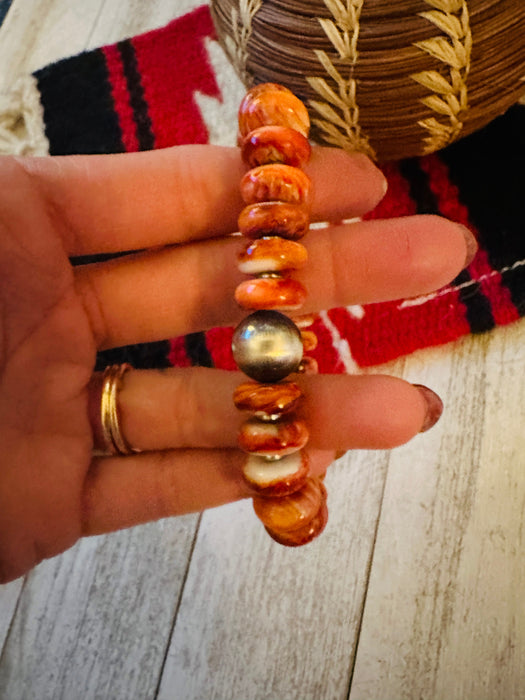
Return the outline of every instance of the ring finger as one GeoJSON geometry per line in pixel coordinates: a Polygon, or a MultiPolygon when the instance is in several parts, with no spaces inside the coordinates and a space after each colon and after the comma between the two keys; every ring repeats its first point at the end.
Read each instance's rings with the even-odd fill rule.
{"type": "MultiPolygon", "coordinates": [[[[240,425],[246,417],[234,407],[232,396],[234,389],[247,378],[240,373],[200,368],[183,369],[172,368],[164,370],[133,370],[124,375],[118,397],[121,431],[132,448],[144,451],[158,451],[176,448],[235,448],[240,425]]],[[[358,376],[353,375],[297,376],[292,380],[298,383],[304,395],[299,415],[306,420],[310,433],[309,448],[340,451],[355,448],[387,449],[406,442],[424,427],[429,408],[426,393],[404,381],[393,377],[380,375],[358,376]]],[[[97,448],[104,448],[99,416],[101,375],[96,374],[91,385],[91,420],[97,448]]]]}
{"type": "MultiPolygon", "coordinates": [[[[143,454],[95,459],[87,475],[83,492],[83,534],[95,534],[130,526],[150,520],[199,510],[253,495],[241,476],[242,452],[235,448],[241,416],[233,407],[231,395],[242,377],[237,373],[196,368],[191,370],[135,371],[125,373],[118,399],[121,430],[127,442],[135,448],[146,450],[143,454]]],[[[310,474],[322,474],[334,459],[336,452],[354,447],[391,447],[406,441],[416,433],[429,427],[440,416],[439,400],[429,390],[415,387],[401,380],[385,376],[299,377],[305,395],[300,414],[310,428],[309,453],[310,474]]],[[[99,415],[101,376],[95,375],[90,388],[91,420],[97,445],[103,447],[99,415]]]]}

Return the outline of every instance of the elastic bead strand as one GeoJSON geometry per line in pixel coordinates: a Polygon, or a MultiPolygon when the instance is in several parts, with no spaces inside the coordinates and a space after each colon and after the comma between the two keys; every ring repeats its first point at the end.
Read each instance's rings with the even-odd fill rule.
{"type": "MultiPolygon", "coordinates": [[[[317,365],[313,358],[305,357],[304,352],[315,348],[318,340],[313,332],[302,330],[279,311],[295,311],[303,306],[307,291],[300,282],[288,276],[289,272],[302,268],[307,262],[307,249],[296,241],[309,232],[310,179],[301,169],[310,157],[308,112],[302,102],[285,87],[275,84],[263,84],[250,89],[239,107],[239,141],[243,160],[250,169],[240,182],[241,197],[246,204],[238,219],[239,231],[252,242],[245,245],[238,255],[238,270],[253,277],[239,284],[235,291],[235,299],[241,307],[254,312],[238,325],[233,334],[232,349],[237,366],[256,382],[243,382],[235,391],[233,399],[237,408],[253,414],[239,427],[238,446],[249,454],[242,468],[243,480],[260,495],[254,498],[254,509],[272,538],[283,545],[296,546],[309,542],[321,532],[327,521],[326,491],[320,479],[308,477],[308,457],[303,448],[308,444],[309,432],[306,422],[292,414],[302,398],[302,390],[293,382],[281,381],[294,372],[312,373],[317,365]]],[[[310,326],[302,318],[301,329],[310,326]]]]}

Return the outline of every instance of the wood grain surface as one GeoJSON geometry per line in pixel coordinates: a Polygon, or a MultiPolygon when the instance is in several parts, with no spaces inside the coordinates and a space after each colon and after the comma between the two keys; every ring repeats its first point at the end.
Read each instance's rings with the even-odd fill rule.
{"type": "MultiPolygon", "coordinates": [[[[80,542],[73,550],[42,564],[24,579],[0,588],[0,700],[49,699],[270,700],[385,700],[420,699],[517,700],[525,696],[525,609],[522,590],[525,580],[524,510],[525,506],[525,324],[520,324],[414,355],[373,371],[386,371],[435,388],[445,401],[445,414],[434,429],[393,452],[357,451],[345,455],[328,473],[330,520],[323,537],[304,549],[287,550],[270,542],[246,502],[80,542]]],[[[159,26],[199,4],[194,0],[14,0],[0,31],[0,92],[13,85],[17,77],[59,58],[159,26]]]]}

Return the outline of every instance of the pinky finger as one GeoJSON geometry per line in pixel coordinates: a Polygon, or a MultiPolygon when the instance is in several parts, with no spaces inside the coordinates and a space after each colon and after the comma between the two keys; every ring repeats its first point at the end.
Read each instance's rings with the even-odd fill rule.
{"type": "MultiPolygon", "coordinates": [[[[194,512],[221,505],[255,495],[244,481],[241,474],[242,463],[247,458],[240,450],[185,449],[133,455],[122,457],[99,458],[94,460],[86,478],[83,493],[82,534],[86,536],[105,533],[168,517],[194,512]]],[[[335,458],[334,451],[309,450],[311,475],[322,475],[335,458]]]]}

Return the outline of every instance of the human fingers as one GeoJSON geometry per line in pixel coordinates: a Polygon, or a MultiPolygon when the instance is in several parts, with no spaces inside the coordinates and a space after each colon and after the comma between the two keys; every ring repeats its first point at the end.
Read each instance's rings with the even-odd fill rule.
{"type": "MultiPolygon", "coordinates": [[[[241,476],[241,467],[244,457],[238,450],[185,449],[141,454],[123,457],[101,458],[94,460],[85,482],[82,498],[82,535],[100,534],[171,516],[200,511],[254,495],[241,476]]],[[[309,450],[310,474],[322,475],[334,459],[334,451],[309,450]]]]}
{"type": "MultiPolygon", "coordinates": [[[[243,206],[238,184],[246,168],[242,162],[239,149],[205,145],[187,145],[157,151],[127,154],[58,157],[52,158],[19,158],[18,162],[31,179],[64,242],[68,254],[73,256],[134,250],[226,235],[236,230],[238,216],[243,206]]],[[[348,154],[338,148],[313,148],[311,160],[305,170],[313,181],[312,219],[337,219],[362,215],[373,208],[383,196],[386,188],[385,178],[376,166],[362,154],[348,154]]]]}
{"type": "MultiPolygon", "coordinates": [[[[76,270],[77,287],[89,316],[98,346],[102,348],[155,340],[236,323],[245,315],[234,301],[235,288],[245,278],[236,267],[236,254],[243,244],[239,236],[197,243],[129,256],[97,265],[82,266],[76,270]]],[[[471,234],[463,227],[438,217],[417,216],[397,219],[369,221],[331,227],[311,232],[304,240],[312,263],[295,275],[310,292],[303,311],[307,312],[351,304],[360,304],[415,296],[433,291],[451,281],[466,264],[476,246],[471,234]]]]}
{"type": "MultiPolygon", "coordinates": [[[[153,451],[181,448],[236,448],[240,425],[249,417],[235,408],[232,398],[235,388],[247,378],[239,373],[201,368],[182,369],[173,368],[165,370],[133,370],[124,375],[118,399],[121,431],[129,444],[140,450],[153,451]]],[[[388,449],[406,442],[440,416],[433,395],[398,378],[380,375],[333,375],[299,376],[293,378],[304,394],[297,417],[306,422],[310,435],[308,444],[312,449],[340,451],[359,448],[388,449]]],[[[103,448],[99,415],[101,379],[96,375],[91,387],[91,420],[97,446],[103,448]]]]}
{"type": "MultiPolygon", "coordinates": [[[[93,461],[84,485],[82,500],[82,534],[95,534],[130,526],[146,521],[195,511],[254,495],[242,477],[242,464],[247,457],[234,448],[241,418],[233,406],[231,395],[240,378],[238,374],[200,368],[191,370],[133,371],[125,373],[119,396],[119,421],[122,433],[132,445],[149,451],[138,454],[97,459],[93,461]]],[[[430,427],[439,418],[441,403],[430,390],[388,376],[312,376],[299,379],[305,395],[298,418],[305,420],[311,431],[307,450],[310,475],[322,475],[339,452],[354,447],[391,447],[430,427]]],[[[99,396],[96,379],[91,392],[99,396]]]]}

